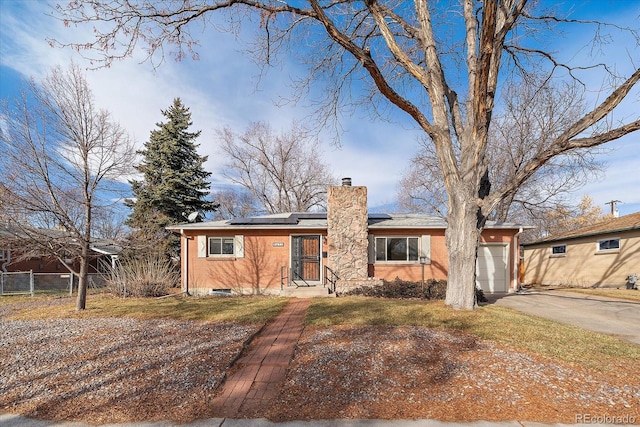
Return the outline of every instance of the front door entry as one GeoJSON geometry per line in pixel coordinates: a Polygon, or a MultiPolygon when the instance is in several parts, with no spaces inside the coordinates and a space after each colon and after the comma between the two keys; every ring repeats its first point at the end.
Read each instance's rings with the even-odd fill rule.
{"type": "Polygon", "coordinates": [[[320,264],[321,260],[320,253],[320,236],[316,235],[304,235],[302,236],[292,236],[292,259],[291,261],[292,275],[291,279],[296,282],[320,281],[320,264]]]}

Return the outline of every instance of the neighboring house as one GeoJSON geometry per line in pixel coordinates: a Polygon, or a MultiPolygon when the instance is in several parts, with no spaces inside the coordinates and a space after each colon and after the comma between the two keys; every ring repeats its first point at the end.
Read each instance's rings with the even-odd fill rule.
{"type": "Polygon", "coordinates": [[[525,284],[561,285],[587,287],[618,287],[625,286],[630,275],[640,274],[640,212],[621,217],[609,219],[593,225],[523,244],[525,265],[525,284]]]}
{"type": "MultiPolygon", "coordinates": [[[[64,274],[68,273],[68,269],[56,258],[46,254],[38,256],[33,256],[26,259],[18,256],[15,249],[11,249],[11,242],[20,239],[20,232],[15,230],[10,230],[5,224],[0,227],[0,272],[11,272],[32,271],[35,273],[59,273],[64,274]]],[[[92,252],[89,273],[97,273],[101,271],[105,265],[113,265],[119,254],[123,249],[113,241],[105,239],[93,239],[90,248],[92,252]]],[[[57,234],[61,234],[65,232],[58,230],[47,230],[48,233],[57,234]]],[[[64,261],[70,265],[73,261],[72,258],[64,261]]]]}
{"type": "MultiPolygon", "coordinates": [[[[322,286],[334,282],[338,291],[362,285],[370,285],[397,278],[412,281],[421,281],[424,267],[424,279],[446,279],[448,266],[445,238],[446,222],[439,218],[413,214],[367,214],[367,187],[352,187],[346,178],[341,186],[328,188],[328,213],[288,213],[210,222],[183,224],[167,228],[181,234],[182,290],[197,294],[209,293],[218,289],[230,289],[240,293],[278,293],[291,287],[322,286]]],[[[493,223],[489,222],[483,234],[477,262],[478,284],[487,293],[514,291],[518,286],[517,276],[518,236],[522,229],[521,225],[493,223]]]]}

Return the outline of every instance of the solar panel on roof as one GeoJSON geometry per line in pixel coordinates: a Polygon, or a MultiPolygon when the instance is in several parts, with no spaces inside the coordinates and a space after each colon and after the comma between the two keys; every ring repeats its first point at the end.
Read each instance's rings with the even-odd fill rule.
{"type": "Polygon", "coordinates": [[[392,216],[388,214],[384,213],[369,213],[368,216],[369,219],[378,219],[382,220],[385,219],[392,219],[392,216]]]}
{"type": "Polygon", "coordinates": [[[275,217],[271,216],[267,217],[259,217],[239,218],[233,219],[228,222],[229,225],[297,225],[300,219],[310,220],[321,219],[327,219],[327,213],[315,212],[310,213],[297,213],[291,214],[287,217],[275,217]]]}
{"type": "Polygon", "coordinates": [[[298,220],[293,220],[290,218],[238,218],[229,221],[229,225],[269,225],[296,224],[298,220]]]}
{"type": "Polygon", "coordinates": [[[235,219],[230,221],[229,224],[234,225],[293,225],[298,223],[298,218],[293,216],[287,217],[263,217],[245,218],[241,218],[235,219]]]}
{"type": "Polygon", "coordinates": [[[323,212],[308,212],[304,213],[296,213],[291,215],[291,217],[295,217],[297,219],[307,219],[311,220],[320,219],[327,219],[327,214],[323,212]]]}

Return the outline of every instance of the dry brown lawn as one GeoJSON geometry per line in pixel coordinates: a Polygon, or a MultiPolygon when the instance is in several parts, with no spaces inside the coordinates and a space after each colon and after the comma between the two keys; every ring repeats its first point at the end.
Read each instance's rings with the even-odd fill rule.
{"type": "MultiPolygon", "coordinates": [[[[497,421],[516,420],[573,423],[580,414],[602,415],[640,422],[640,347],[550,322],[521,327],[521,344],[516,337],[518,330],[497,334],[495,322],[523,322],[530,318],[505,310],[483,309],[474,314],[453,312],[438,304],[426,308],[423,302],[384,301],[353,298],[313,302],[285,382],[268,413],[244,415],[275,420],[355,418],[406,419],[430,418],[451,421],[497,421]],[[584,349],[570,350],[585,340],[592,352],[581,358],[584,349]],[[557,340],[566,340],[566,349],[550,349],[557,340]],[[550,338],[538,331],[547,329],[550,338]],[[343,316],[327,318],[340,311],[343,316]]],[[[51,420],[78,420],[96,424],[167,419],[182,423],[215,416],[209,405],[232,362],[242,350],[247,339],[260,329],[260,321],[202,320],[197,310],[204,310],[213,315],[241,302],[196,301],[197,309],[185,301],[189,319],[154,318],[125,315],[110,318],[97,308],[96,315],[76,315],[64,308],[73,301],[42,299],[17,299],[12,302],[0,301],[0,357],[4,366],[0,373],[0,411],[51,420]],[[56,314],[49,319],[41,314],[47,311],[56,314]]],[[[269,303],[281,308],[281,301],[260,302],[260,310],[270,313],[269,303]]]]}

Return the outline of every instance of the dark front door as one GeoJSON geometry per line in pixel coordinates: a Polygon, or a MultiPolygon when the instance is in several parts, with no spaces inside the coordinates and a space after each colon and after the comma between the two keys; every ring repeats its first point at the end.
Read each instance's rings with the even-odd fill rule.
{"type": "Polygon", "coordinates": [[[320,236],[314,235],[309,235],[305,236],[292,236],[292,258],[291,262],[292,272],[292,280],[305,282],[310,281],[320,281],[320,236]]]}

